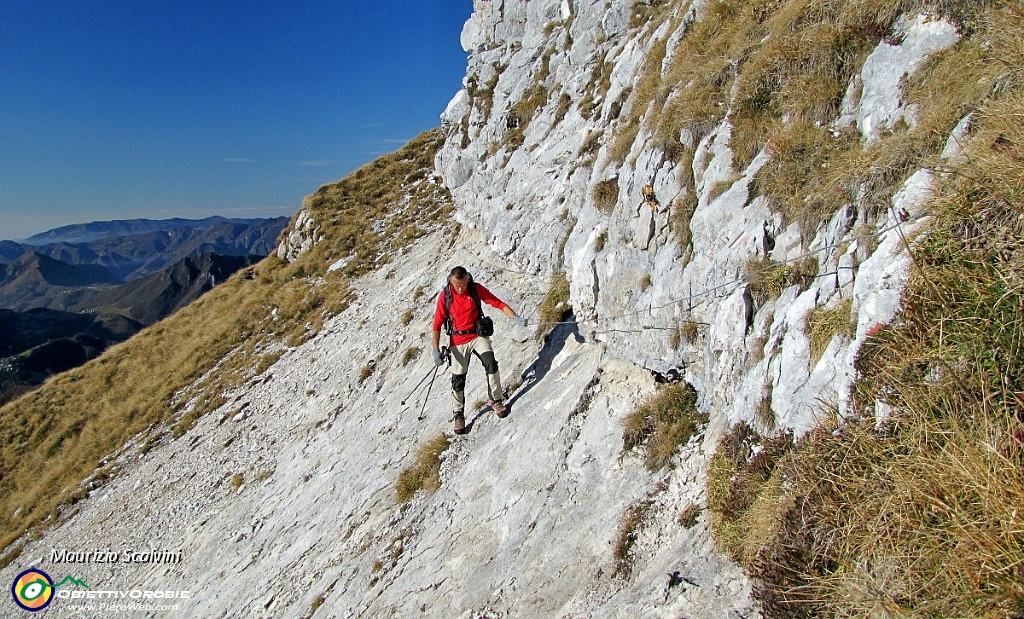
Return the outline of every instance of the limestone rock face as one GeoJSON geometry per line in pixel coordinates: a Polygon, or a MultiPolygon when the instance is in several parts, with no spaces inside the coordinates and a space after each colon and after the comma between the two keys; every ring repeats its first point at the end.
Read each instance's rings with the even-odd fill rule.
{"type": "Polygon", "coordinates": [[[868,57],[858,78],[853,81],[844,103],[844,112],[837,124],[842,127],[854,123],[869,143],[877,139],[883,130],[891,130],[897,121],[904,120],[911,124],[915,123],[914,110],[905,106],[901,100],[901,83],[904,78],[913,73],[928,56],[950,47],[960,39],[955,27],[946,21],[930,19],[924,15],[908,16],[898,23],[891,41],[883,41],[868,57]]]}
{"type": "Polygon", "coordinates": [[[279,258],[290,262],[312,247],[320,236],[320,230],[306,209],[301,209],[293,220],[287,233],[278,247],[276,254],[279,258]]]}
{"type": "MultiPolygon", "coordinates": [[[[147,450],[131,444],[117,455],[123,473],[76,506],[74,516],[32,541],[0,577],[10,579],[30,565],[83,579],[92,590],[190,591],[178,612],[191,617],[591,617],[760,617],[750,584],[739,568],[714,549],[706,510],[687,528],[679,519],[686,509],[705,505],[706,465],[723,433],[768,401],[778,428],[801,434],[812,428],[823,401],[846,413],[857,351],[870,330],[893,319],[910,269],[902,243],[926,224],[921,208],[936,180],[924,170],[908,178],[889,210],[869,218],[851,203],[809,233],[782,221],[751,181],[769,159],[762,151],[743,170],[734,169],[729,115],[704,136],[678,136],[694,153],[692,164],[675,163],[642,128],[621,159],[611,152],[614,121],[638,113],[624,96],[636,83],[648,48],[658,39],[677,40],[708,3],[697,2],[653,32],[630,28],[633,0],[476,0],[460,41],[470,55],[466,79],[440,119],[449,138],[434,162],[457,205],[458,239],[434,231],[356,283],[358,298],[308,342],[287,350],[265,374],[224,394],[228,402],[180,438],[147,450]],[[421,444],[450,428],[449,377],[435,372],[429,355],[432,306],[448,270],[458,263],[533,323],[521,331],[489,308],[498,328],[493,341],[504,382],[514,387],[509,418],[499,419],[487,409],[483,372],[473,364],[467,394],[470,434],[455,438],[442,457],[439,489],[397,504],[394,484],[421,444]],[[621,419],[656,390],[648,370],[682,367],[711,423],[674,455],[672,466],[651,474],[637,453],[623,451],[621,419]],[[773,298],[759,300],[745,274],[753,261],[796,261],[812,256],[817,262],[809,286],[789,286],[773,298]],[[180,564],[52,564],[50,550],[147,549],[181,551],[180,564]],[[544,344],[532,336],[551,272],[565,272],[577,323],[556,325],[544,344]],[[812,355],[807,330],[808,312],[848,301],[855,333],[833,337],[819,358],[812,355]],[[629,510],[644,508],[625,566],[613,557],[629,510]],[[686,225],[669,220],[673,201],[693,205],[686,225]],[[650,183],[659,204],[645,204],[641,190],[650,183]],[[606,86],[594,88],[594,75],[606,76],[606,86]]],[[[945,22],[909,15],[900,27],[905,36],[880,44],[850,87],[842,123],[860,130],[866,140],[912,114],[899,99],[898,83],[927,56],[955,42],[955,31],[945,22]]],[[[278,257],[292,261],[320,240],[317,223],[301,210],[278,249],[278,257]]],[[[58,599],[46,616],[83,617],[70,600],[58,599]]],[[[124,609],[107,611],[104,617],[166,616],[124,609]]],[[[946,149],[952,157],[967,118],[946,149]]]]}
{"type": "MultiPolygon", "coordinates": [[[[867,328],[892,319],[907,275],[907,258],[898,251],[897,219],[888,212],[869,220],[850,204],[805,241],[796,225],[786,226],[751,189],[751,180],[768,159],[762,152],[743,170],[734,170],[729,116],[693,147],[693,190],[682,185],[677,164],[663,154],[652,136],[641,129],[621,164],[609,153],[614,119],[636,113],[622,97],[640,78],[644,56],[656,40],[676,41],[692,19],[699,19],[705,3],[692,3],[680,21],[667,21],[642,38],[628,26],[633,3],[571,2],[571,18],[551,21],[559,2],[502,2],[479,2],[471,21],[487,33],[501,30],[505,15],[525,15],[525,32],[503,45],[479,49],[470,56],[467,78],[476,85],[475,97],[460,91],[441,119],[451,136],[436,161],[457,202],[459,222],[482,234],[491,250],[531,274],[564,269],[571,284],[573,305],[582,331],[633,363],[656,370],[683,365],[713,420],[709,441],[730,424],[751,417],[752,406],[768,396],[780,425],[801,433],[812,427],[820,401],[835,403],[844,413],[853,373],[852,363],[867,328]],[[743,278],[747,264],[759,260],[792,261],[806,254],[818,261],[818,275],[806,290],[790,289],[759,307],[751,307],[743,278]],[[852,321],[860,326],[854,338],[837,337],[821,360],[811,359],[806,334],[806,314],[815,307],[830,307],[852,299],[852,321]],[[542,85],[547,97],[522,132],[522,144],[510,140],[509,120],[518,103],[542,85]],[[667,204],[683,200],[695,202],[686,243],[673,231],[667,204]],[[607,91],[594,97],[595,110],[589,114],[579,106],[600,63],[611,63],[607,91]],[[611,210],[596,203],[594,188],[613,179],[617,193],[611,210]],[[673,332],[684,322],[698,325],[694,340],[674,344],[673,332]],[[843,242],[855,226],[878,233],[872,241],[843,242]],[[640,189],[652,184],[661,209],[644,207],[640,189]],[[493,84],[482,106],[479,84],[493,84]]],[[[855,125],[868,144],[900,120],[913,124],[915,111],[901,101],[900,83],[929,57],[959,40],[955,28],[944,20],[914,14],[903,18],[869,57],[851,84],[837,127],[855,125]]],[[[931,177],[924,173],[912,177],[894,200],[895,212],[918,213],[930,193],[931,177]]],[[[915,218],[901,230],[905,236],[923,223],[915,218]]]]}

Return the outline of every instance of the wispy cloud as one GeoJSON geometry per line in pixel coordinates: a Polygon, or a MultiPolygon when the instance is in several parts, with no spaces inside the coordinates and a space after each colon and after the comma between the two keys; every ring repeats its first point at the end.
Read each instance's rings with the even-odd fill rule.
{"type": "Polygon", "coordinates": [[[219,162],[226,163],[250,163],[255,161],[254,159],[246,158],[224,158],[219,160],[219,162]]]}

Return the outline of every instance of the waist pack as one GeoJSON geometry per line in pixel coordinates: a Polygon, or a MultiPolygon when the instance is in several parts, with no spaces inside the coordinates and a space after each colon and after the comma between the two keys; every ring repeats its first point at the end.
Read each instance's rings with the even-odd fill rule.
{"type": "Polygon", "coordinates": [[[493,320],[489,317],[482,314],[477,319],[475,325],[475,331],[477,336],[488,337],[493,335],[494,329],[493,320]]]}

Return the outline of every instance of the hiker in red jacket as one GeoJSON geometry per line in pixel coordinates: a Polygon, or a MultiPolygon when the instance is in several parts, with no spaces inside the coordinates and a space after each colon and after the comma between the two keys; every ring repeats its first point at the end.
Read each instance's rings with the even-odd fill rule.
{"type": "Polygon", "coordinates": [[[450,361],[455,434],[462,434],[466,432],[464,392],[470,357],[473,353],[479,358],[486,372],[490,407],[500,417],[507,417],[508,411],[503,401],[503,393],[498,366],[489,337],[493,331],[493,323],[482,313],[482,301],[502,311],[518,326],[525,327],[526,321],[479,283],[475,283],[464,267],[458,266],[451,270],[448,283],[438,296],[435,311],[432,330],[433,360],[438,367],[445,363],[440,350],[441,327],[450,335],[449,357],[450,361]]]}

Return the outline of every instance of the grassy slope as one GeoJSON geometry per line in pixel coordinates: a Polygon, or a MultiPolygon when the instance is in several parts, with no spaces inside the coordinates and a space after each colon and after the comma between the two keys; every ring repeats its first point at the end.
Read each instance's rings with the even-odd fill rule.
{"type": "Polygon", "coordinates": [[[422,134],[395,153],[380,158],[307,198],[303,206],[320,228],[325,240],[291,264],[272,257],[239,273],[186,308],[111,349],[92,362],[57,377],[36,392],[0,408],[0,547],[8,548],[8,561],[18,550],[9,546],[25,531],[51,520],[114,471],[106,458],[136,436],[144,450],[155,442],[179,437],[202,415],[224,404],[223,392],[266,370],[280,355],[281,343],[294,344],[316,333],[325,319],[345,309],[348,299],[348,280],[388,262],[390,254],[428,231],[447,225],[451,204],[447,191],[432,181],[433,155],[443,142],[439,130],[422,134]],[[345,256],[351,259],[343,270],[327,273],[326,266],[345,256]]]}
{"type": "MultiPolygon", "coordinates": [[[[893,193],[913,170],[937,165],[937,156],[954,125],[969,112],[976,113],[966,159],[951,168],[930,208],[935,224],[913,251],[914,269],[902,313],[892,326],[872,335],[861,351],[854,411],[864,417],[827,425],[794,444],[789,434],[763,437],[744,423],[727,436],[711,464],[708,499],[717,544],[748,569],[768,617],[925,616],[1019,616],[1023,611],[1024,538],[1018,511],[1024,497],[1024,355],[1021,351],[1024,274],[1024,97],[1022,82],[1024,17],[1020,3],[889,0],[720,0],[709,3],[706,20],[692,26],[674,51],[656,42],[650,48],[648,67],[631,92],[632,110],[615,131],[612,152],[626,153],[642,122],[652,131],[667,157],[689,163],[696,140],[722,119],[731,93],[735,165],[740,169],[764,146],[773,159],[755,178],[756,190],[768,197],[773,209],[810,232],[847,202],[870,215],[886,208],[893,193]],[[920,106],[915,126],[900,123],[867,149],[855,133],[829,131],[850,79],[900,15],[920,11],[951,17],[964,36],[958,45],[933,57],[903,86],[905,99],[920,106]],[[890,423],[879,429],[873,424],[876,399],[894,408],[890,423]]],[[[670,1],[656,7],[638,7],[635,26],[650,29],[680,13],[670,1]]]]}

